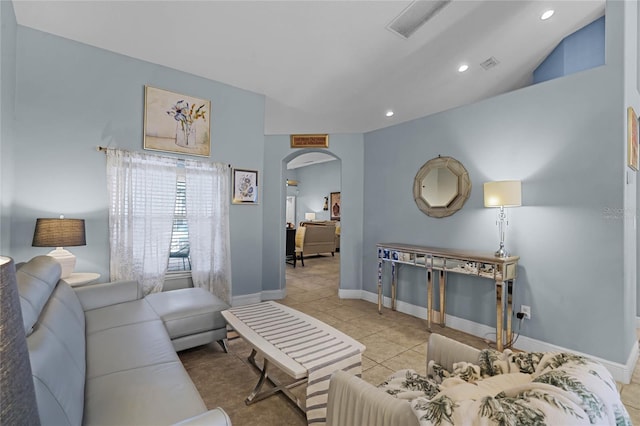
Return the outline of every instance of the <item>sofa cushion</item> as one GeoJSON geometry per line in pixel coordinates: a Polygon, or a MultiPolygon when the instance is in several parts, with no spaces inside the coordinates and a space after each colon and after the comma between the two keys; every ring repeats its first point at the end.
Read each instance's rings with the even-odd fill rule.
{"type": "Polygon", "coordinates": [[[180,362],[176,361],[141,367],[89,379],[87,383],[85,415],[83,425],[151,425],[172,424],[198,414],[205,412],[206,408],[197,390],[180,362]]]}
{"type": "Polygon", "coordinates": [[[19,294],[25,333],[29,335],[41,312],[48,299],[59,280],[61,272],[61,268],[59,263],[49,256],[36,256],[28,262],[20,265],[20,268],[16,272],[16,278],[19,294]]]}
{"type": "Polygon", "coordinates": [[[61,425],[79,425],[82,421],[83,415],[85,376],[86,371],[85,350],[84,318],[81,307],[72,289],[66,283],[60,282],[52,293],[50,300],[46,303],[38,320],[34,326],[32,334],[28,336],[27,341],[39,415],[42,423],[61,425]]]}
{"type": "Polygon", "coordinates": [[[87,335],[87,379],[96,377],[146,366],[171,362],[179,360],[161,320],[156,320],[119,326],[95,332],[87,335]]]}
{"type": "Polygon", "coordinates": [[[100,331],[125,325],[143,322],[158,320],[158,316],[144,299],[141,299],[132,301],[90,310],[85,312],[86,322],[86,331],[87,335],[100,331]]]}
{"type": "Polygon", "coordinates": [[[161,317],[169,334],[172,339],[207,331],[225,328],[227,323],[220,312],[230,308],[230,306],[208,291],[202,288],[186,288],[172,291],[150,294],[145,299],[151,306],[157,315],[161,317]]]}

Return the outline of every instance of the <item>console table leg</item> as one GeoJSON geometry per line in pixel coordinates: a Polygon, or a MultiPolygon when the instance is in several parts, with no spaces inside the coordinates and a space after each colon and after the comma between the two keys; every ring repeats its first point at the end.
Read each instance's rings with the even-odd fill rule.
{"type": "Polygon", "coordinates": [[[377,285],[378,293],[378,313],[382,315],[382,263],[383,265],[382,259],[378,258],[378,287],[377,285]]]}
{"type": "Polygon", "coordinates": [[[392,261],[392,273],[391,294],[391,308],[394,312],[396,309],[396,294],[397,274],[397,270],[396,263],[392,261]]]}
{"type": "Polygon", "coordinates": [[[507,283],[507,328],[506,345],[511,346],[512,342],[512,326],[513,304],[513,280],[508,280],[507,283]]]}
{"type": "Polygon", "coordinates": [[[503,349],[503,282],[496,282],[496,349],[501,352],[503,349]]]}
{"type": "Polygon", "coordinates": [[[439,276],[440,301],[440,325],[445,328],[446,318],[446,314],[445,310],[446,302],[445,298],[446,296],[446,272],[441,269],[439,276]]]}
{"type": "Polygon", "coordinates": [[[431,325],[433,313],[433,284],[432,271],[428,269],[427,272],[427,327],[430,332],[431,330],[431,325]]]}

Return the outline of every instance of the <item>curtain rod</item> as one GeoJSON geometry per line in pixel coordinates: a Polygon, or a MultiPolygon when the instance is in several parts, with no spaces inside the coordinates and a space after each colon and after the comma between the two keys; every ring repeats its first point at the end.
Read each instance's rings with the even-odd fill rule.
{"type": "MultiPolygon", "coordinates": [[[[99,152],[104,152],[106,153],[108,149],[116,149],[114,148],[110,148],[102,146],[97,146],[96,149],[99,152]]],[[[231,164],[227,164],[228,167],[231,168],[232,168],[232,166],[231,164]]],[[[179,158],[178,158],[178,160],[184,160],[179,158]]]]}

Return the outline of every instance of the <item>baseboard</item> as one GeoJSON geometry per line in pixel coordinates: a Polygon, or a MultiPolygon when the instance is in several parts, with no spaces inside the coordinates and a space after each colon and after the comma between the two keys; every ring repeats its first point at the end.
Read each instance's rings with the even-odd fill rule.
{"type": "MultiPolygon", "coordinates": [[[[551,351],[558,352],[570,352],[589,357],[603,364],[609,371],[615,380],[626,384],[630,383],[633,371],[640,355],[638,344],[633,345],[626,364],[619,363],[603,359],[593,355],[580,352],[521,335],[518,339],[516,347],[524,351],[547,352],[551,351]]],[[[495,328],[468,320],[446,314],[446,321],[447,326],[481,338],[485,338],[492,334],[495,341],[495,328]]],[[[427,318],[427,307],[418,306],[402,301],[397,301],[396,306],[397,311],[421,318],[427,318]]],[[[356,292],[360,292],[360,298],[366,301],[377,304],[378,300],[377,293],[370,292],[363,290],[345,290],[350,297],[355,299],[356,292]]],[[[391,299],[383,296],[383,306],[391,308],[391,299]]],[[[432,321],[439,322],[439,312],[434,311],[432,321]]],[[[348,298],[343,296],[339,292],[340,298],[348,298]]]]}
{"type": "Polygon", "coordinates": [[[261,298],[263,301],[268,300],[277,300],[284,299],[286,296],[286,289],[280,289],[278,290],[270,290],[262,291],[261,294],[261,298]]]}
{"type": "Polygon", "coordinates": [[[268,300],[280,300],[286,298],[286,289],[280,289],[278,290],[269,290],[263,291],[259,293],[255,293],[246,295],[232,296],[232,306],[239,306],[257,303],[268,300]]]}
{"type": "MultiPolygon", "coordinates": [[[[339,298],[344,299],[362,299],[362,295],[363,291],[361,290],[351,290],[339,289],[338,294],[339,298]]],[[[377,304],[377,300],[376,298],[376,302],[377,304]]]]}
{"type": "Polygon", "coordinates": [[[258,303],[262,301],[261,293],[253,293],[255,294],[241,295],[232,297],[232,305],[233,307],[251,304],[258,303]]]}

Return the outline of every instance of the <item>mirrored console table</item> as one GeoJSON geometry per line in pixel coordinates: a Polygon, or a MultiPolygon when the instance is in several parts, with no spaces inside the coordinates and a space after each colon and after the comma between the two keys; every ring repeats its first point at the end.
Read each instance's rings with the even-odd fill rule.
{"type": "Polygon", "coordinates": [[[500,351],[511,343],[513,306],[512,302],[513,286],[517,273],[517,267],[519,256],[511,256],[503,258],[497,257],[492,253],[419,246],[396,243],[378,243],[377,247],[378,259],[378,312],[382,314],[383,288],[383,266],[386,262],[391,264],[391,309],[396,311],[396,305],[398,265],[409,265],[426,269],[427,297],[427,322],[429,331],[433,320],[433,304],[434,294],[433,275],[436,271],[439,275],[440,326],[445,326],[446,288],[446,278],[448,273],[456,273],[490,279],[495,282],[496,304],[496,349],[500,351]],[[506,333],[503,333],[505,307],[507,312],[506,333]]]}

